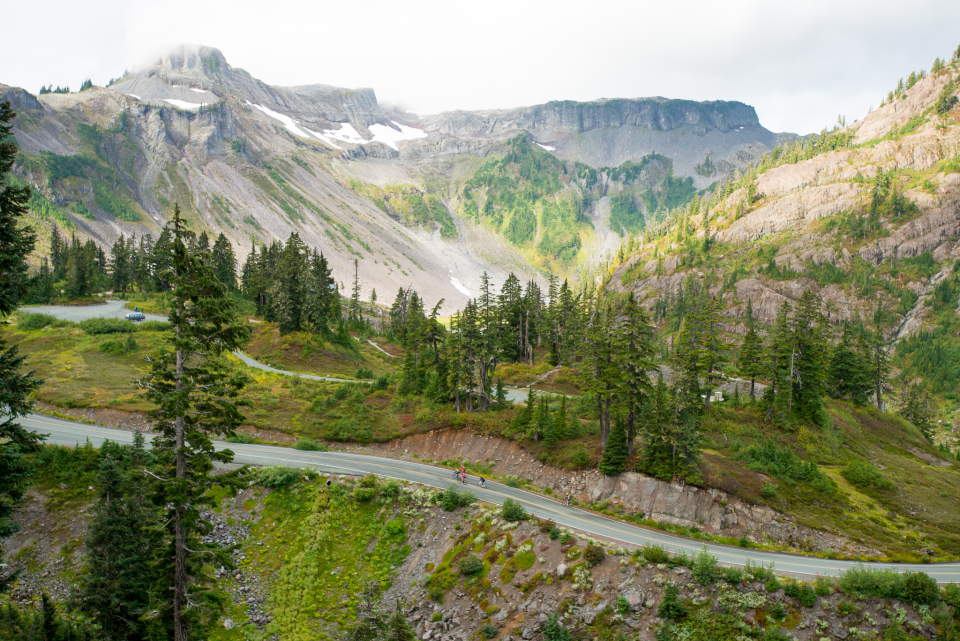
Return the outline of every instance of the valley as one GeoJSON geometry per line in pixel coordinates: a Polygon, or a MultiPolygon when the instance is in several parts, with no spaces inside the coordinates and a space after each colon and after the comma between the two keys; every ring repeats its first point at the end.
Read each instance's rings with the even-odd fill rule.
{"type": "Polygon", "coordinates": [[[0,291],[4,423],[0,424],[0,471],[10,480],[0,499],[0,640],[56,623],[61,638],[392,639],[411,641],[626,639],[950,639],[960,628],[956,569],[960,550],[960,52],[902,80],[875,111],[806,136],[767,131],[746,103],[653,98],[559,101],[519,108],[418,115],[379,102],[373,89],[268,86],[208,47],[182,46],[104,86],[37,94],[3,84],[5,182],[1,230],[10,264],[0,291]],[[452,471],[461,467],[489,487],[455,485],[452,471]],[[148,314],[144,322],[124,320],[134,306],[148,314]]]}

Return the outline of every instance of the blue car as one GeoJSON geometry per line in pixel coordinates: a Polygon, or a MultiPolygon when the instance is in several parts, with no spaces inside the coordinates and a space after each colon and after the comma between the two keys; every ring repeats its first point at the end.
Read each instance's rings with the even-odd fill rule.
{"type": "Polygon", "coordinates": [[[145,320],[145,315],[141,312],[133,312],[126,314],[126,320],[138,322],[145,320]]]}

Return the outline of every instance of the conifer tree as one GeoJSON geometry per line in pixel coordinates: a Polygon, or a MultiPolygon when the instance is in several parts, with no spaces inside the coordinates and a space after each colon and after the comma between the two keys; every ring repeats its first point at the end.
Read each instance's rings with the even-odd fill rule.
{"type": "Polygon", "coordinates": [[[741,345],[738,356],[738,366],[740,375],[750,381],[750,395],[751,401],[755,401],[755,382],[757,377],[763,375],[763,345],[756,328],[756,324],[753,318],[752,309],[752,304],[748,299],[747,310],[747,332],[741,345]]]}
{"type": "Polygon", "coordinates": [[[554,418],[554,427],[555,437],[558,442],[570,438],[568,432],[568,422],[566,396],[561,396],[561,403],[554,418]]]}
{"type": "Polygon", "coordinates": [[[720,334],[720,303],[717,297],[708,299],[699,314],[698,323],[700,331],[699,368],[704,380],[704,410],[708,409],[713,392],[726,378],[725,370],[729,359],[726,353],[727,347],[720,334]]]}
{"type": "MultiPolygon", "coordinates": [[[[12,518],[14,511],[23,499],[30,480],[32,468],[25,456],[38,448],[44,437],[22,427],[16,420],[33,410],[30,395],[43,382],[34,377],[32,372],[24,373],[25,357],[20,356],[16,346],[5,349],[5,341],[0,337],[0,553],[2,553],[2,540],[18,531],[19,527],[12,518]]],[[[28,286],[26,258],[34,248],[36,237],[30,225],[20,225],[20,220],[27,212],[26,205],[30,197],[29,187],[17,188],[10,184],[8,179],[19,149],[12,134],[11,122],[15,115],[8,100],[0,105],[0,210],[0,318],[4,318],[16,309],[28,286]]],[[[0,567],[0,593],[14,577],[5,567],[0,567]]]]}
{"type": "Polygon", "coordinates": [[[147,638],[147,627],[142,618],[149,610],[151,593],[155,579],[152,563],[154,551],[162,546],[157,510],[136,490],[142,486],[143,466],[147,456],[141,432],[135,432],[135,447],[123,449],[131,450],[126,471],[120,461],[108,454],[102,459],[98,475],[98,497],[84,541],[87,549],[86,570],[81,576],[74,600],[79,609],[89,615],[98,623],[106,638],[137,640],[147,638]]]}
{"type": "Polygon", "coordinates": [[[628,454],[633,455],[634,440],[637,435],[639,416],[652,389],[648,372],[654,369],[653,330],[646,312],[631,292],[624,305],[622,319],[617,328],[618,335],[615,347],[617,354],[617,361],[621,370],[618,400],[626,412],[625,423],[628,454]]]}
{"type": "Polygon", "coordinates": [[[540,422],[545,444],[548,448],[553,448],[557,445],[558,441],[556,426],[553,415],[550,412],[545,395],[541,400],[540,422]]]}
{"type": "Polygon", "coordinates": [[[235,291],[237,288],[237,260],[232,245],[225,235],[221,232],[214,243],[211,251],[211,255],[216,275],[219,281],[225,285],[228,291],[235,291]]]}
{"type": "Polygon", "coordinates": [[[614,420],[599,466],[600,471],[607,476],[615,476],[621,474],[625,469],[625,463],[628,455],[627,450],[627,438],[624,426],[624,420],[619,417],[614,420]]]}
{"type": "MultiPolygon", "coordinates": [[[[199,537],[211,527],[201,515],[201,508],[212,503],[206,493],[212,483],[211,474],[214,462],[229,463],[233,457],[231,450],[215,451],[212,435],[231,435],[244,419],[236,401],[247,380],[243,374],[232,373],[218,357],[223,353],[240,349],[250,335],[249,327],[238,322],[235,303],[225,297],[225,290],[202,255],[189,255],[185,241],[187,234],[177,205],[171,222],[167,277],[172,287],[168,318],[173,330],[167,333],[165,348],[150,358],[151,372],[140,384],[155,407],[149,415],[157,421],[153,449],[159,461],[154,489],[156,503],[165,506],[168,543],[159,568],[162,577],[157,589],[158,597],[167,602],[174,629],[174,641],[204,638],[203,628],[215,619],[222,604],[206,587],[201,566],[215,559],[229,565],[229,559],[220,547],[203,543],[199,537]]],[[[216,477],[221,485],[237,478],[237,472],[216,477]]]]}

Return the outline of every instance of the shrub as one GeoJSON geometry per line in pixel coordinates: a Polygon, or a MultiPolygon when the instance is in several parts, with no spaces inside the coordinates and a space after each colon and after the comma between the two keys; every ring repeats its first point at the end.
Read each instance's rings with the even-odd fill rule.
{"type": "Polygon", "coordinates": [[[762,488],[760,493],[762,497],[769,499],[776,496],[777,488],[774,484],[766,483],[762,488]]]}
{"type": "Polygon", "coordinates": [[[484,568],[484,563],[476,556],[472,554],[460,560],[459,565],[460,573],[468,577],[480,574],[484,568]]]}
{"type": "Polygon", "coordinates": [[[642,555],[645,560],[651,563],[656,564],[666,563],[670,560],[670,556],[666,549],[662,546],[656,545],[644,545],[642,549],[642,555]]]}
{"type": "Polygon", "coordinates": [[[781,588],[781,584],[778,578],[774,575],[769,577],[765,584],[765,587],[768,592],[774,592],[781,588]]]}
{"type": "Polygon", "coordinates": [[[461,491],[456,485],[450,485],[448,489],[442,492],[439,497],[439,504],[447,511],[453,511],[460,507],[464,507],[470,505],[476,501],[475,495],[468,491],[461,491]]]}
{"type": "Polygon", "coordinates": [[[353,493],[354,498],[358,501],[363,502],[367,502],[375,498],[377,491],[377,487],[368,487],[358,486],[353,493]]]}
{"type": "Polygon", "coordinates": [[[256,438],[249,434],[241,432],[235,432],[234,434],[226,438],[224,442],[239,444],[252,444],[256,443],[256,438]]]}
{"type": "Polygon", "coordinates": [[[543,636],[546,641],[572,641],[573,636],[569,628],[564,627],[561,623],[557,612],[552,612],[548,617],[548,619],[543,628],[543,636]]]}
{"type": "Polygon", "coordinates": [[[813,587],[807,584],[803,584],[800,588],[799,593],[797,598],[804,607],[811,608],[815,607],[817,603],[817,596],[813,587]]]}
{"type": "Polygon", "coordinates": [[[140,347],[135,340],[132,333],[128,335],[124,345],[125,351],[130,352],[136,351],[140,347]]]}
{"type": "Polygon", "coordinates": [[[819,596],[828,596],[832,594],[834,590],[831,581],[825,578],[821,577],[815,580],[813,585],[815,593],[819,596]]]}
{"type": "Polygon", "coordinates": [[[263,486],[277,489],[289,486],[298,481],[301,474],[300,470],[283,466],[270,466],[261,469],[258,475],[258,482],[263,486]]]}
{"type": "Polygon", "coordinates": [[[329,450],[324,444],[316,440],[308,438],[299,438],[296,442],[294,446],[295,449],[305,451],[316,451],[325,452],[329,450]]]}
{"type": "Polygon", "coordinates": [[[940,600],[940,591],[935,579],[922,572],[909,572],[904,574],[903,586],[900,598],[916,606],[924,605],[933,607],[938,604],[940,600]]]}
{"type": "Polygon", "coordinates": [[[852,484],[860,488],[883,490],[891,490],[895,488],[895,484],[891,481],[883,476],[875,466],[864,461],[856,460],[847,465],[841,472],[842,476],[852,484]]]}
{"type": "Polygon", "coordinates": [[[148,321],[142,321],[138,324],[136,329],[139,331],[165,331],[171,329],[171,323],[164,321],[157,321],[152,320],[148,321]]]}
{"type": "Polygon", "coordinates": [[[381,486],[380,493],[385,499],[392,500],[397,499],[400,495],[402,487],[399,481],[395,479],[389,479],[381,486]]]}
{"type": "Polygon", "coordinates": [[[606,556],[606,552],[601,546],[590,544],[585,549],[583,555],[589,567],[593,567],[601,563],[606,556]]]}
{"type": "Polygon", "coordinates": [[[370,392],[381,391],[386,390],[389,386],[391,381],[388,375],[384,374],[375,380],[373,384],[368,388],[370,392]]]}
{"type": "Polygon", "coordinates": [[[704,586],[708,585],[716,578],[717,570],[717,558],[709,553],[705,544],[701,550],[695,557],[691,568],[693,577],[700,585],[704,586]]]}
{"type": "Polygon", "coordinates": [[[509,475],[505,475],[502,479],[503,484],[509,487],[513,488],[517,488],[521,487],[522,483],[522,479],[517,476],[509,475]]]}
{"type": "Polygon", "coordinates": [[[723,577],[725,581],[735,584],[743,581],[744,574],[742,568],[730,566],[731,567],[725,567],[723,571],[723,577]]]}
{"type": "Polygon", "coordinates": [[[99,335],[117,333],[129,333],[135,331],[135,326],[132,322],[121,319],[113,318],[91,318],[79,322],[78,325],[85,333],[92,335],[99,335]]]}
{"type": "Polygon", "coordinates": [[[782,621],[787,617],[787,613],[781,602],[776,602],[774,606],[770,609],[770,616],[774,619],[778,621],[782,621]]]}
{"type": "Polygon", "coordinates": [[[99,344],[98,349],[103,352],[114,354],[122,354],[127,351],[123,341],[117,340],[108,340],[99,344]]]}
{"type": "Polygon", "coordinates": [[[17,313],[17,327],[24,330],[38,330],[50,326],[59,327],[70,323],[67,321],[62,321],[51,315],[38,313],[21,312],[17,313]]]}
{"type": "Polygon", "coordinates": [[[556,527],[554,527],[549,530],[548,535],[551,540],[556,540],[560,538],[562,533],[560,529],[556,527]]]}
{"type": "Polygon", "coordinates": [[[355,373],[355,378],[360,379],[373,379],[374,375],[373,371],[367,367],[360,367],[355,373]]]}
{"type": "Polygon", "coordinates": [[[328,425],[327,431],[329,439],[340,441],[351,441],[368,442],[372,440],[372,432],[369,426],[359,423],[355,418],[344,417],[328,425]]]}
{"type": "Polygon", "coordinates": [[[687,609],[685,605],[679,601],[680,588],[675,585],[667,585],[663,599],[658,608],[658,616],[663,619],[676,620],[684,618],[687,614],[687,609]]]}
{"type": "Polygon", "coordinates": [[[480,632],[485,638],[490,639],[494,638],[499,633],[499,629],[491,623],[485,623],[481,628],[480,632]]]}
{"type": "Polygon", "coordinates": [[[504,502],[501,512],[502,517],[506,520],[515,522],[525,520],[528,516],[526,511],[519,502],[508,497],[504,502]]]}
{"type": "Polygon", "coordinates": [[[379,481],[376,475],[372,474],[367,474],[360,479],[359,484],[361,487],[370,488],[377,488],[379,484],[379,481]]]}

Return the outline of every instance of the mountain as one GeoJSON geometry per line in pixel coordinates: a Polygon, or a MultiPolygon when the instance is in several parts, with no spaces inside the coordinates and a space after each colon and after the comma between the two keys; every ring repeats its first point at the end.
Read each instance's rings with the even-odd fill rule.
{"type": "Polygon", "coordinates": [[[933,72],[914,74],[863,120],[781,147],[711,196],[672,211],[663,224],[635,246],[623,249],[612,259],[605,277],[610,288],[631,292],[647,302],[661,320],[675,323],[693,287],[703,286],[722,300],[730,336],[747,333],[748,313],[764,328],[771,329],[784,302],[794,308],[805,290],[815,291],[837,342],[847,327],[876,336],[892,366],[888,396],[901,410],[921,388],[931,401],[925,427],[933,431],[934,413],[942,417],[937,443],[953,446],[957,440],[951,429],[960,405],[960,303],[960,130],[957,103],[960,61],[935,64],[933,72]]]}
{"type": "MultiPolygon", "coordinates": [[[[185,45],[142,70],[127,74],[107,88],[94,87],[79,93],[32,95],[22,89],[0,85],[0,91],[18,110],[15,133],[22,152],[16,173],[36,191],[30,207],[45,240],[52,225],[109,248],[120,234],[157,235],[178,202],[196,232],[225,233],[242,259],[254,243],[284,240],[294,231],[327,256],[339,281],[348,281],[356,258],[364,292],[378,286],[382,293],[417,282],[429,305],[444,297],[447,313],[477,293],[484,270],[499,284],[510,271],[542,282],[548,274],[567,275],[595,264],[600,255],[671,207],[687,202],[699,190],[752,164],[778,144],[797,137],[764,130],[752,107],[736,102],[696,102],[659,98],[562,102],[498,111],[452,112],[423,117],[379,104],[373,89],[345,89],[323,85],[273,87],[230,65],[218,49],[185,45]]],[[[48,246],[42,240],[37,261],[48,246]]]]}

